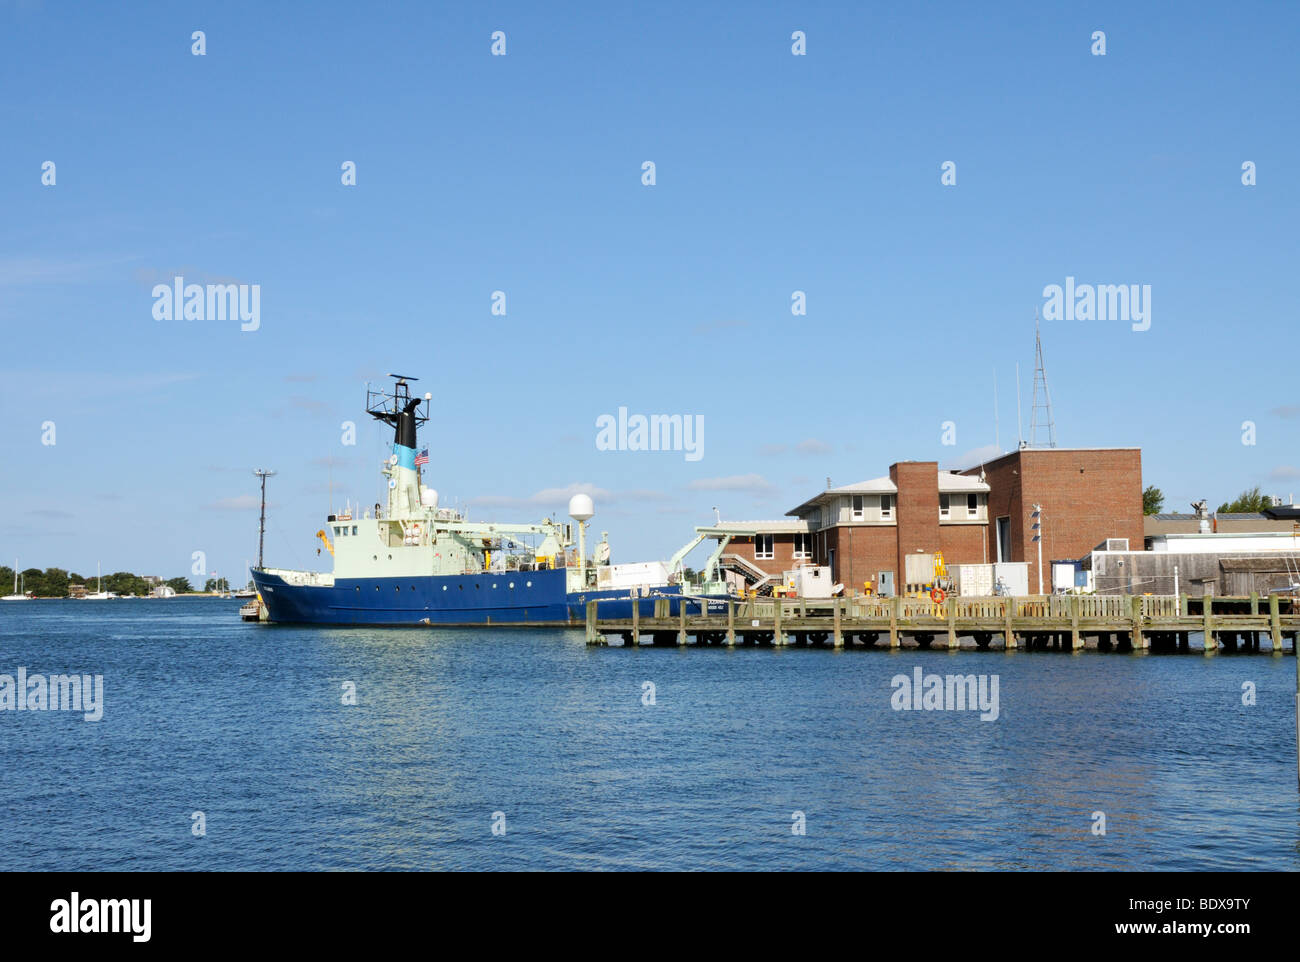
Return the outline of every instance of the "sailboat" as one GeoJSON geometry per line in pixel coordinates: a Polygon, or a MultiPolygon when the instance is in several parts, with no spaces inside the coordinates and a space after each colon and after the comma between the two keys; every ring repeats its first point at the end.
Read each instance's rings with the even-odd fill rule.
{"type": "Polygon", "coordinates": [[[6,601],[27,600],[31,600],[29,596],[25,593],[25,577],[23,580],[23,589],[20,593],[19,584],[20,575],[18,569],[18,562],[16,558],[14,569],[15,577],[13,594],[1,597],[0,600],[6,601]]]}
{"type": "MultiPolygon", "coordinates": [[[[232,592],[233,597],[237,599],[250,599],[256,597],[256,591],[250,587],[248,588],[236,590],[232,592]]],[[[247,559],[244,566],[246,575],[249,568],[247,559]]],[[[247,583],[251,584],[251,581],[247,583]]],[[[249,607],[247,605],[243,607],[249,607]]]]}
{"type": "Polygon", "coordinates": [[[84,596],[83,600],[105,600],[114,599],[118,597],[115,593],[102,591],[102,573],[100,569],[100,563],[97,561],[97,573],[98,589],[96,593],[89,593],[84,596]]]}

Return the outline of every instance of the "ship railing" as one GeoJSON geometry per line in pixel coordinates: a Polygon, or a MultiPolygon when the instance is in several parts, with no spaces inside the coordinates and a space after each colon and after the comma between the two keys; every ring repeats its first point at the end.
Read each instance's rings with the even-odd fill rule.
{"type": "Polygon", "coordinates": [[[334,586],[334,574],[328,573],[270,568],[263,568],[264,573],[279,577],[288,584],[296,586],[325,587],[334,586]]]}

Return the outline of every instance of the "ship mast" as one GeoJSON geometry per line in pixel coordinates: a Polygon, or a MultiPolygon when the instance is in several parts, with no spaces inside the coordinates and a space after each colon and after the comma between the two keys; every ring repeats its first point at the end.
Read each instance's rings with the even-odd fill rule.
{"type": "Polygon", "coordinates": [[[391,456],[382,473],[388,477],[388,508],[384,516],[395,520],[408,521],[419,520],[423,515],[420,474],[416,462],[416,451],[418,427],[429,420],[428,412],[432,394],[427,392],[423,398],[411,396],[409,383],[417,378],[396,374],[389,374],[396,380],[391,391],[368,389],[366,410],[374,418],[392,426],[394,430],[391,456]]]}
{"type": "Polygon", "coordinates": [[[260,479],[261,491],[261,497],[259,527],[258,571],[263,568],[263,558],[266,499],[265,494],[267,477],[274,476],[276,472],[262,469],[257,469],[252,473],[260,479]]]}

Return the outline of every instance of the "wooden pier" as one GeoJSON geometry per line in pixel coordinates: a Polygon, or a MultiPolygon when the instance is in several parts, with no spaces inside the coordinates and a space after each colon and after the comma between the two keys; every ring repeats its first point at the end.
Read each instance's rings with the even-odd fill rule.
{"type": "Polygon", "coordinates": [[[1129,595],[1067,595],[1004,597],[951,597],[938,604],[927,599],[866,597],[821,600],[765,598],[727,601],[725,614],[716,598],[710,613],[707,599],[685,598],[673,617],[668,598],[656,599],[653,617],[640,617],[634,606],[633,618],[601,619],[598,600],[586,603],[587,644],[606,645],[610,638],[621,638],[624,645],[639,645],[647,635],[654,645],[753,645],[780,647],[791,645],[919,647],[940,646],[958,650],[964,637],[973,648],[998,650],[1039,649],[1122,651],[1267,651],[1282,655],[1288,642],[1293,655],[1300,630],[1300,607],[1291,595],[1252,596],[1244,597],[1129,595]],[[1189,638],[1200,634],[1207,642],[1193,650],[1189,638]]]}

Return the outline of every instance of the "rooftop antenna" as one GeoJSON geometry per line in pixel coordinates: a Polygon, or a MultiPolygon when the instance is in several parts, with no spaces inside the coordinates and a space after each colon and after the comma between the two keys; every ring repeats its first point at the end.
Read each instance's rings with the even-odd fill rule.
{"type": "Polygon", "coordinates": [[[1035,312],[1035,343],[1036,365],[1034,379],[1033,405],[1031,412],[1031,421],[1030,442],[1031,446],[1042,446],[1039,442],[1039,433],[1040,425],[1045,429],[1047,437],[1046,447],[1056,448],[1056,442],[1050,395],[1042,353],[1038,311],[1036,307],[1035,312]]]}
{"type": "Polygon", "coordinates": [[[997,388],[996,367],[994,367],[993,374],[993,392],[995,425],[995,447],[1001,454],[997,388]]]}
{"type": "Polygon", "coordinates": [[[1017,361],[1015,366],[1016,376],[1017,419],[1018,448],[1022,449],[1027,446],[1023,436],[1023,423],[1021,409],[1020,382],[1019,375],[1019,366],[1017,361]]]}
{"type": "Polygon", "coordinates": [[[266,500],[265,496],[266,480],[269,476],[274,476],[276,472],[262,469],[258,469],[253,472],[255,476],[259,477],[261,486],[261,504],[259,526],[258,570],[263,569],[263,555],[265,524],[265,516],[266,500]]]}

